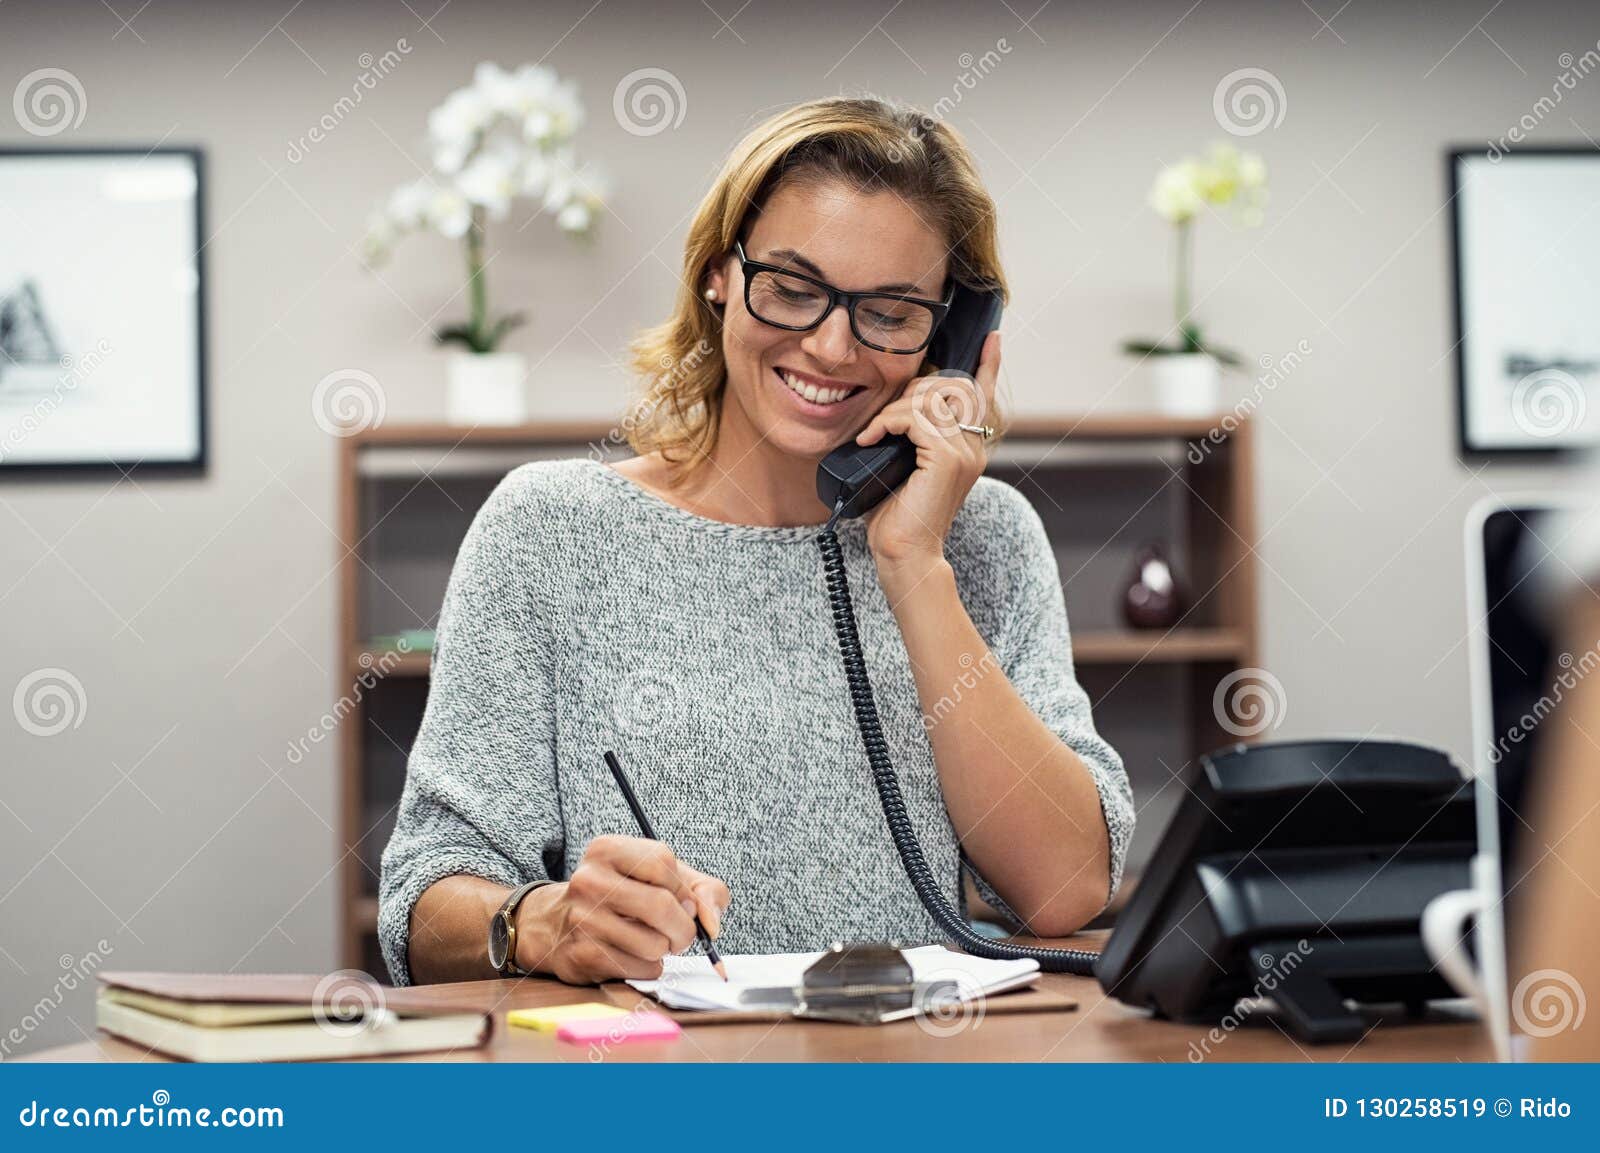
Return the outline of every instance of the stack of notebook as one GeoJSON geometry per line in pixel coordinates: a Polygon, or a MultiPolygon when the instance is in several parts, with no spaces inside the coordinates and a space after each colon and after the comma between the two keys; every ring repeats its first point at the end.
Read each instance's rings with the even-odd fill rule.
{"type": "Polygon", "coordinates": [[[207,1062],[324,1060],[479,1047],[487,1042],[491,1028],[491,1016],[466,1007],[441,1007],[431,995],[359,981],[314,975],[278,974],[270,975],[122,972],[99,974],[102,985],[97,998],[97,1024],[101,1029],[158,1052],[193,1061],[207,1062]]]}

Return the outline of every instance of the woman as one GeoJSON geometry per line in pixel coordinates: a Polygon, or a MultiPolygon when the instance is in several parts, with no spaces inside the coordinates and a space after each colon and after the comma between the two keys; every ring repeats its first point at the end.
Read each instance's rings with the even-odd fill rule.
{"type": "MultiPolygon", "coordinates": [[[[1518,1031],[1526,1035],[1527,1055],[1534,1061],[1600,1060],[1596,1028],[1582,1029],[1588,999],[1600,986],[1600,956],[1595,947],[1595,922],[1600,910],[1600,782],[1595,744],[1600,738],[1600,681],[1592,676],[1581,681],[1548,722],[1554,728],[1541,747],[1540,789],[1531,806],[1531,823],[1525,838],[1534,863],[1527,868],[1528,886],[1513,922],[1525,931],[1512,944],[1512,1010],[1518,1031]]],[[[1600,605],[1586,589],[1573,598],[1566,653],[1587,654],[1600,645],[1600,605]]]]}
{"type": "MultiPolygon", "coordinates": [[[[1580,677],[1540,728],[1525,830],[1519,830],[1521,887],[1507,891],[1506,910],[1510,930],[1510,1003],[1520,1054],[1537,1061],[1600,1060],[1600,1029],[1583,1027],[1589,1003],[1600,989],[1600,952],[1596,948],[1596,921],[1600,914],[1600,771],[1600,676],[1585,673],[1600,645],[1600,508],[1590,503],[1554,539],[1555,587],[1546,590],[1561,623],[1556,639],[1565,662],[1563,675],[1580,677]]],[[[1600,489],[1600,455],[1595,455],[1575,479],[1574,494],[1592,503],[1600,489]]]]}
{"type": "Polygon", "coordinates": [[[758,126],[734,151],[693,220],[674,317],[639,340],[635,359],[653,387],[627,432],[636,457],[614,467],[589,459],[527,464],[505,478],[478,513],[456,560],[440,616],[430,696],[382,871],[379,934],[396,984],[538,972],[576,983],[660,975],[663,955],[691,945],[696,913],[726,953],[807,950],[835,940],[939,940],[939,932],[911,889],[879,809],[840,663],[815,536],[830,513],[815,496],[818,460],[843,442],[905,433],[918,448],[915,474],[866,518],[837,527],[882,724],[923,849],[953,902],[961,900],[963,868],[1012,927],[1046,937],[1073,932],[1105,906],[1118,882],[1135,814],[1120,758],[1097,734],[1073,671],[1059,570],[1037,514],[1017,490],[982,475],[1000,354],[999,333],[987,339],[975,381],[921,377],[932,322],[914,301],[944,301],[954,283],[1003,292],[992,204],[959,137],[921,113],[868,99],[831,99],[800,105],[758,126]],[[601,756],[616,749],[662,842],[642,840],[601,756]],[[841,301],[825,288],[891,295],[841,301]]]}

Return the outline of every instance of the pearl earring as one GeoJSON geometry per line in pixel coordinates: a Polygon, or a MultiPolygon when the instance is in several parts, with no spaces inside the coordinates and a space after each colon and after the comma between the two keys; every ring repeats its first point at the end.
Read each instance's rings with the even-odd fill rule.
{"type": "Polygon", "coordinates": [[[715,301],[717,298],[717,292],[715,288],[708,287],[704,292],[705,298],[709,301],[715,301]]]}

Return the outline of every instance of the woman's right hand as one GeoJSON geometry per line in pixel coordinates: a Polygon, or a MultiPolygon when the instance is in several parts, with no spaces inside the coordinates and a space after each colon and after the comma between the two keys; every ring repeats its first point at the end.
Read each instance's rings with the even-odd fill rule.
{"type": "Polygon", "coordinates": [[[683,952],[695,939],[694,917],[697,913],[711,938],[720,933],[720,917],[732,899],[726,884],[679,861],[664,843],[643,838],[607,835],[592,839],[569,880],[534,891],[518,910],[516,962],[522,969],[550,974],[571,984],[595,984],[610,979],[660,977],[665,954],[683,952]]]}

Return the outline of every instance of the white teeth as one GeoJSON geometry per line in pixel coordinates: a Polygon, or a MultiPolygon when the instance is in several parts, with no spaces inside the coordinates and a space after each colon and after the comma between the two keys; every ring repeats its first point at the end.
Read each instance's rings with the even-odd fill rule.
{"type": "Polygon", "coordinates": [[[789,388],[812,403],[827,405],[837,403],[851,394],[850,389],[840,389],[820,388],[814,384],[804,381],[790,373],[782,373],[783,379],[789,388]]]}

